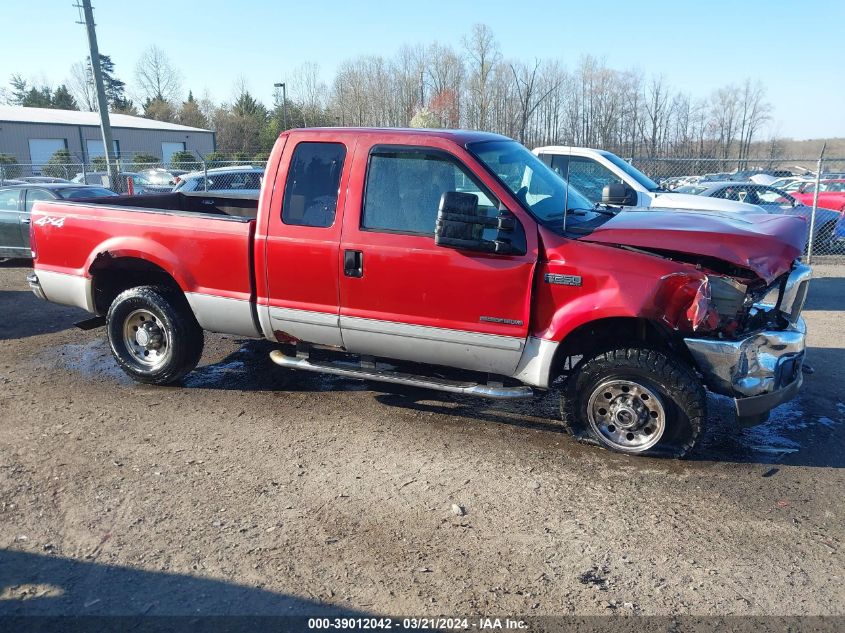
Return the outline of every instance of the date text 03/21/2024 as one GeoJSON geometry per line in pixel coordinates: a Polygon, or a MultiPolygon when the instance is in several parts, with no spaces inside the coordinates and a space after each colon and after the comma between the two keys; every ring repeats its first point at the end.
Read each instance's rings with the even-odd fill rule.
{"type": "Polygon", "coordinates": [[[505,618],[457,618],[434,617],[426,618],[308,618],[308,628],[314,630],[327,629],[364,630],[368,629],[375,630],[424,630],[428,629],[439,630],[527,630],[527,624],[524,620],[505,618]]]}

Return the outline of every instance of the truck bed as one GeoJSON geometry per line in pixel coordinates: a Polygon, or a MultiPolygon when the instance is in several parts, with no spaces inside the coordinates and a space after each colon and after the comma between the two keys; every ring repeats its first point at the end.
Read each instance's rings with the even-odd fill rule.
{"type": "Polygon", "coordinates": [[[159,195],[128,196],[69,202],[37,202],[32,212],[35,241],[33,247],[38,254],[35,268],[48,299],[81,307],[93,312],[96,293],[92,288],[92,277],[98,266],[108,260],[142,260],[160,268],[176,281],[191,303],[209,306],[207,329],[219,330],[221,326],[215,322],[214,313],[235,315],[246,324],[240,331],[252,333],[250,304],[254,297],[254,281],[252,261],[257,203],[255,199],[174,193],[159,195]]]}
{"type": "Polygon", "coordinates": [[[161,211],[236,217],[251,219],[255,219],[258,206],[258,199],[253,195],[236,195],[218,196],[204,192],[187,194],[179,192],[174,193],[152,194],[103,198],[84,199],[85,204],[125,207],[143,211],[161,211]]]}

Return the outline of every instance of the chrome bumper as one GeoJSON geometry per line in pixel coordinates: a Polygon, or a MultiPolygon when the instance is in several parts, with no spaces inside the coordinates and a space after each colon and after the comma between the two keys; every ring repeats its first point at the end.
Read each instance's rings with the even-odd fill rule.
{"type": "Polygon", "coordinates": [[[705,378],[705,382],[712,391],[734,397],[737,417],[751,418],[763,415],[773,408],[795,396],[802,383],[802,368],[805,349],[806,327],[804,319],[799,317],[787,330],[774,330],[758,332],[746,338],[734,341],[691,338],[685,339],[685,343],[705,378]]]}
{"type": "Polygon", "coordinates": [[[27,275],[27,281],[32,292],[39,298],[46,301],[46,296],[42,288],[37,276],[34,272],[27,275]]]}

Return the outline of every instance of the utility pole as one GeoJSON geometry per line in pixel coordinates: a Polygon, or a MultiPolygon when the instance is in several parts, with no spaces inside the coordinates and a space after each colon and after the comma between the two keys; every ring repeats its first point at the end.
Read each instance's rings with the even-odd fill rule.
{"type": "Polygon", "coordinates": [[[283,117],[283,126],[284,130],[288,130],[287,121],[287,110],[286,87],[286,83],[282,82],[280,83],[274,83],[274,88],[282,88],[282,95],[283,117]]]}
{"type": "Polygon", "coordinates": [[[117,172],[117,167],[108,110],[108,104],[104,87],[94,20],[91,0],[81,0],[81,5],[74,5],[78,8],[81,8],[84,15],[84,22],[78,22],[86,26],[89,48],[90,59],[96,92],[101,125],[101,130],[111,189],[119,187],[117,172]]]}

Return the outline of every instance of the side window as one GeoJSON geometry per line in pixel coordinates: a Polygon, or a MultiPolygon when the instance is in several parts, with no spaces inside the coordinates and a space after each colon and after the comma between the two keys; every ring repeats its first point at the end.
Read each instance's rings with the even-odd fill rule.
{"type": "Polygon", "coordinates": [[[559,155],[555,155],[552,160],[552,169],[561,177],[582,193],[592,202],[597,202],[601,200],[603,186],[614,183],[621,183],[622,179],[611,171],[594,160],[586,157],[559,155]]]}
{"type": "Polygon", "coordinates": [[[0,191],[0,210],[7,211],[18,211],[18,203],[20,195],[20,189],[4,189],[0,191]]]}
{"type": "Polygon", "coordinates": [[[422,149],[375,149],[370,155],[361,221],[361,228],[372,230],[425,235],[433,235],[441,197],[444,192],[455,191],[475,194],[478,198],[480,213],[492,216],[498,207],[491,194],[487,193],[463,167],[443,154],[422,149]]]}
{"type": "Polygon", "coordinates": [[[341,143],[303,142],[296,146],[289,166],[283,202],[282,220],[285,224],[316,227],[329,227],[334,223],[341,175],[346,154],[346,147],[341,143]]]}
{"type": "Polygon", "coordinates": [[[45,190],[37,189],[28,189],[25,194],[25,208],[26,212],[31,212],[33,206],[36,201],[43,200],[52,200],[55,198],[45,190]]]}
{"type": "Polygon", "coordinates": [[[760,203],[769,204],[779,204],[783,205],[788,204],[791,202],[785,195],[775,189],[765,189],[761,188],[757,190],[758,199],[760,203]]]}

